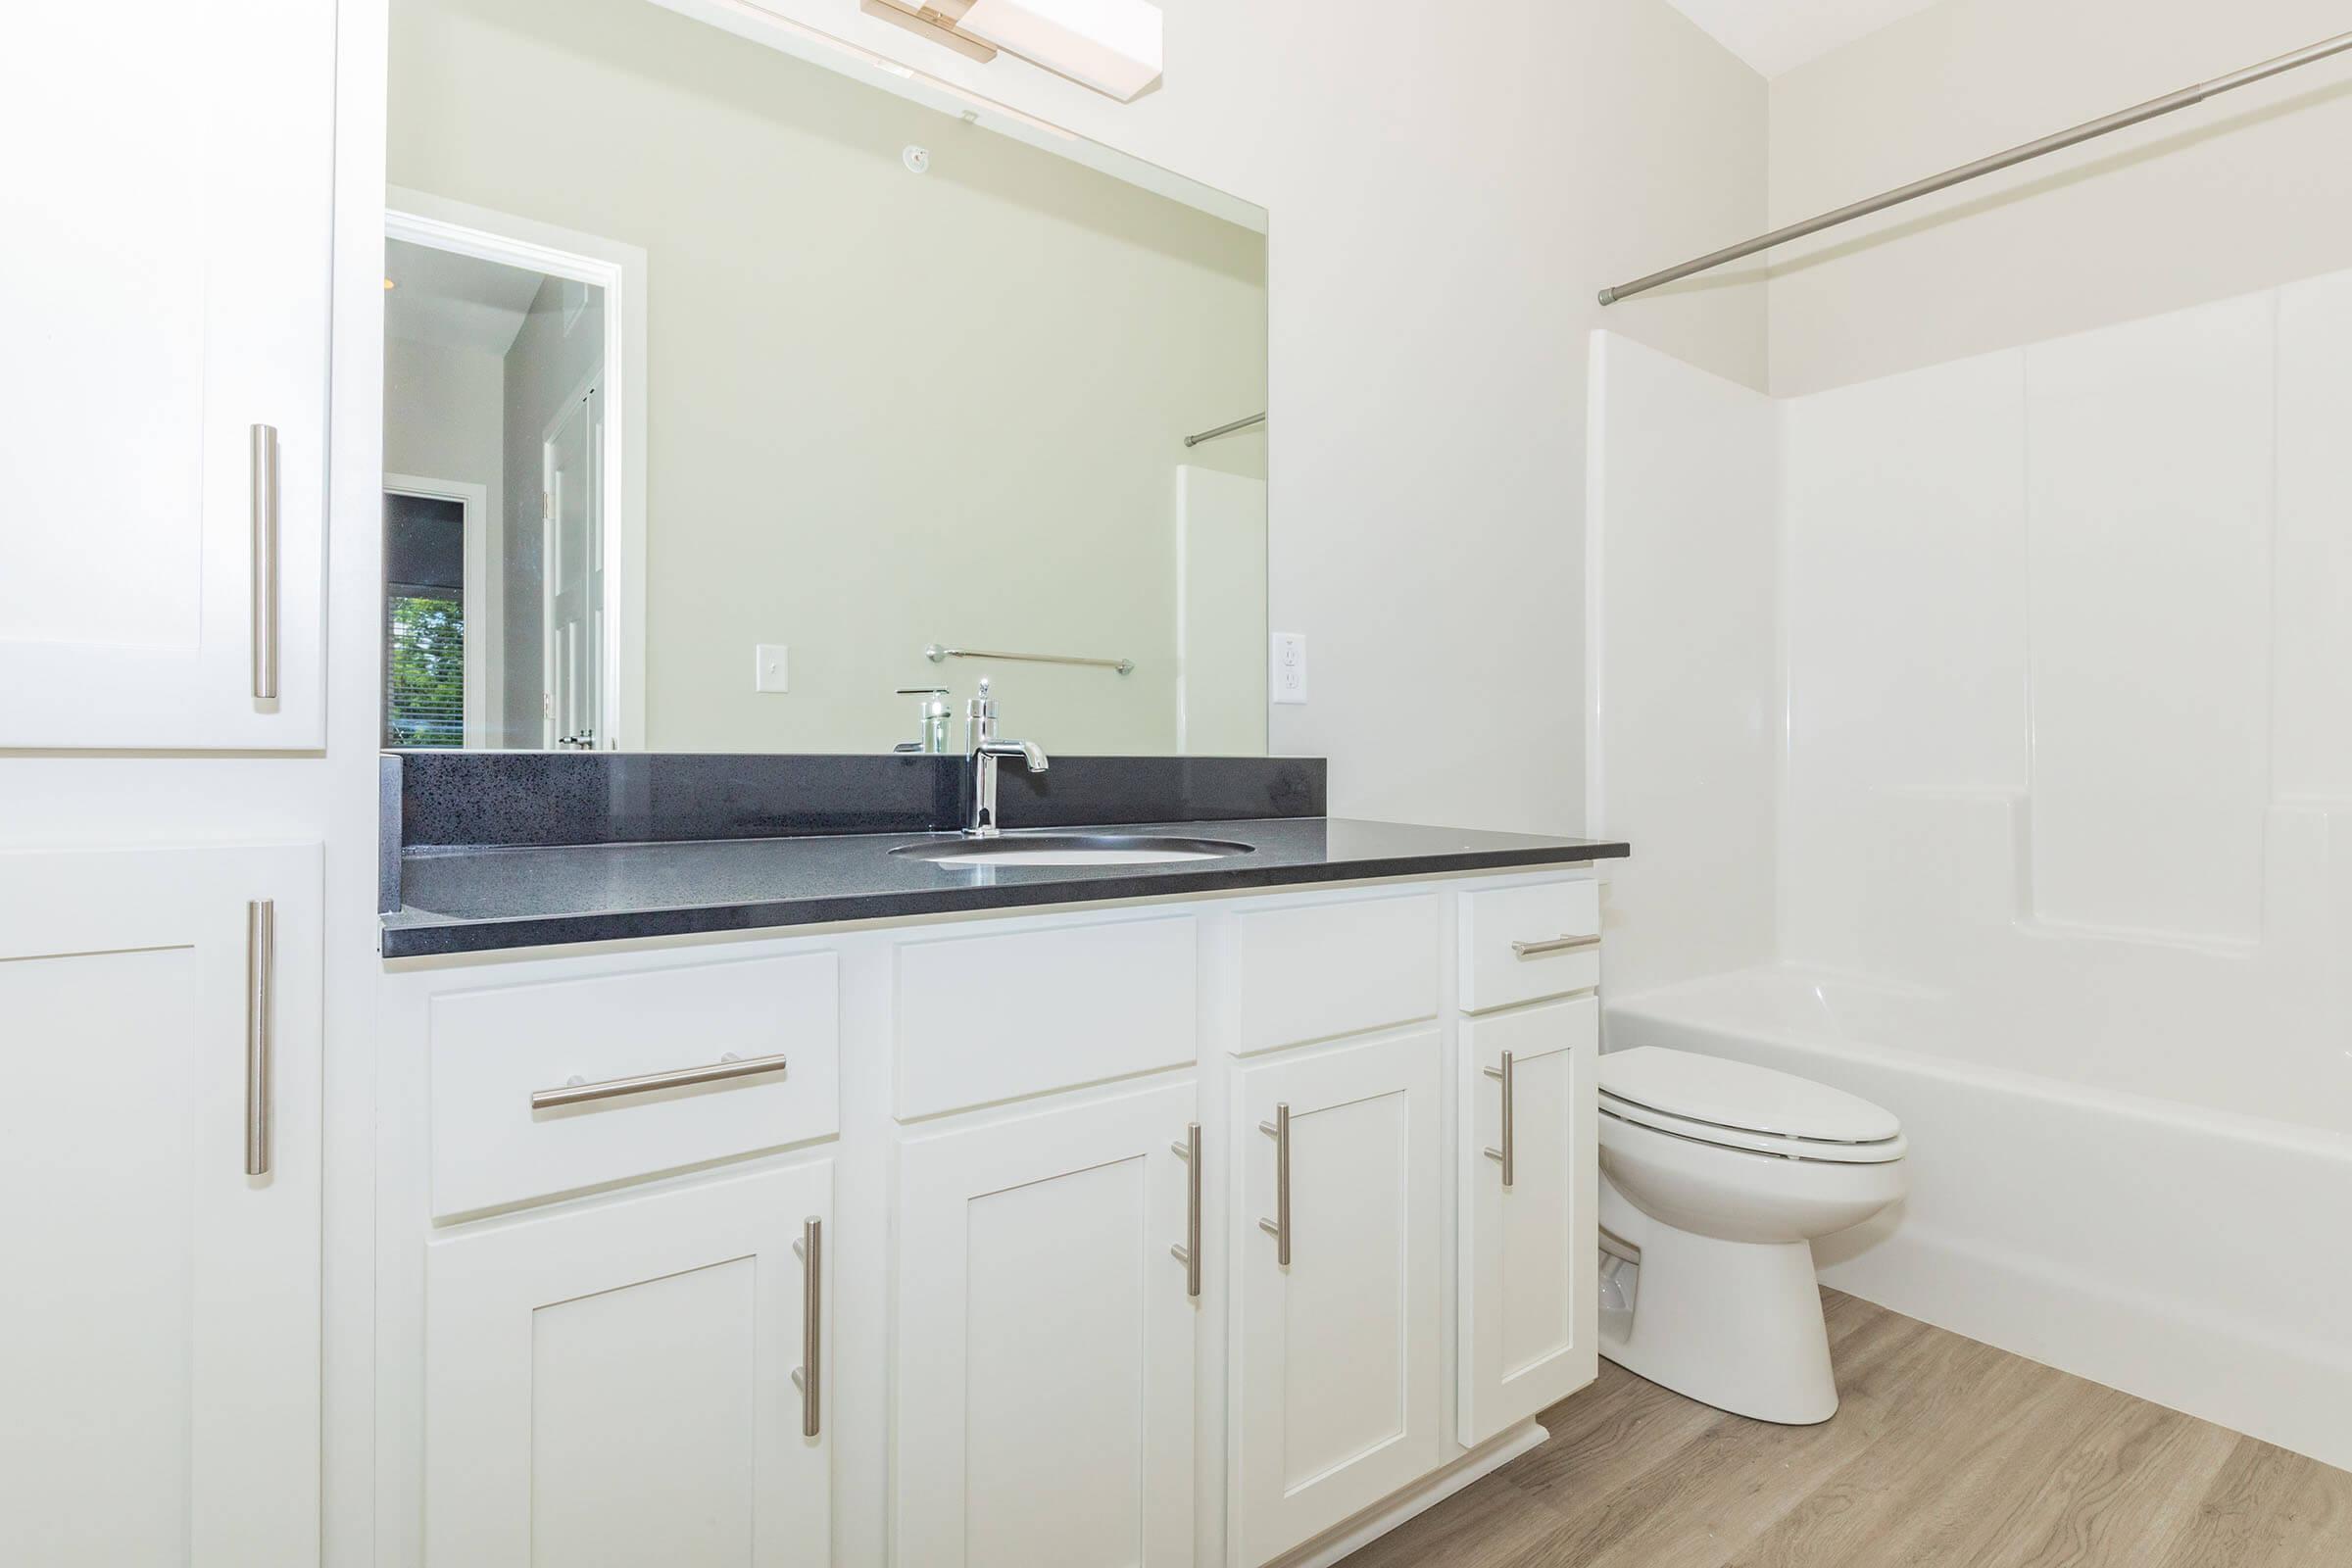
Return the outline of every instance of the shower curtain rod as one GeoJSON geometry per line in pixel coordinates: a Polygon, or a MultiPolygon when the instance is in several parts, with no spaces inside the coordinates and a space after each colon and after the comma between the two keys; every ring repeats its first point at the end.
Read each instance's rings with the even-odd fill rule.
{"type": "Polygon", "coordinates": [[[1878,212],[2185,108],[2221,94],[2352,49],[2352,32],[2346,32],[2307,47],[2059,132],[1707,255],[1613,288],[1603,288],[1597,297],[1604,306],[1878,212]]]}

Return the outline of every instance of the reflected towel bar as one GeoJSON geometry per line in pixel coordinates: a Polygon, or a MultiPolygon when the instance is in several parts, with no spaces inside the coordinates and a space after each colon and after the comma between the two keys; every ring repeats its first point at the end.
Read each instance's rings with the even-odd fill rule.
{"type": "Polygon", "coordinates": [[[924,652],[924,658],[935,663],[950,659],[980,659],[1110,668],[1123,677],[1134,669],[1133,661],[1068,656],[1027,654],[955,648],[933,643],[924,652]]]}
{"type": "Polygon", "coordinates": [[[2301,49],[2022,145],[1651,274],[1599,292],[1599,303],[1604,307],[1629,297],[1979,177],[2200,103],[2210,97],[2352,50],[2352,32],[2346,32],[2301,49]]]}
{"type": "Polygon", "coordinates": [[[1262,413],[1226,423],[1213,428],[1185,437],[1184,444],[1188,449],[1209,440],[1266,422],[1268,414],[1262,413]]]}

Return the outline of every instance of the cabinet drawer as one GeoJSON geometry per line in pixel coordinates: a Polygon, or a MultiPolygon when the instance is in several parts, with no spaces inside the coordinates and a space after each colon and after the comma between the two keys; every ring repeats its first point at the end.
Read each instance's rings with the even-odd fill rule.
{"type": "Polygon", "coordinates": [[[439,996],[431,1002],[428,1022],[433,1212],[464,1213],[829,1136],[837,1127],[838,979],[834,954],[814,953],[692,965],[439,996]],[[586,1087],[720,1065],[730,1056],[748,1062],[784,1057],[778,1070],[678,1087],[650,1084],[571,1104],[535,1108],[534,1095],[574,1085],[586,1087]]]}
{"type": "Polygon", "coordinates": [[[896,953],[897,1042],[895,1114],[905,1120],[1192,1063],[1198,1055],[1196,1013],[1197,921],[1189,916],[1047,928],[1016,933],[902,943],[896,953]]]}
{"type": "Polygon", "coordinates": [[[1439,898],[1435,893],[1296,906],[1246,913],[1239,917],[1240,1016],[1236,1051],[1246,1053],[1382,1028],[1434,1016],[1439,1004],[1439,898]]]}
{"type": "Polygon", "coordinates": [[[1593,988],[1599,981],[1599,883],[1589,878],[1494,889],[1462,896],[1459,926],[1459,981],[1461,1008],[1480,1011],[1593,988]]]}

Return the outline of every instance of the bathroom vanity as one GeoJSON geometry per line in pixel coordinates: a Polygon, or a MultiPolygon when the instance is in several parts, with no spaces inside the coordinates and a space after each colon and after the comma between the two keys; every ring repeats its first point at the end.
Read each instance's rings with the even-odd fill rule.
{"type": "MultiPolygon", "coordinates": [[[[1625,846],[1325,819],[1319,763],[1252,760],[1261,798],[1214,767],[1137,797],[1138,810],[1270,813],[1167,818],[1137,833],[1243,846],[1239,854],[1152,865],[956,866],[892,852],[957,842],[935,831],[781,835],[741,778],[729,796],[767,835],[645,843],[416,844],[449,817],[467,835],[644,833],[586,803],[690,797],[663,781],[701,769],[787,771],[821,824],[830,765],[922,797],[949,760],[602,758],[418,758],[393,886],[383,972],[377,1295],[379,1557],[419,1562],[1118,1563],[1326,1562],[1542,1440],[1532,1417],[1595,1375],[1593,1060],[1603,861],[1625,846]]],[[[1013,823],[1097,808],[1089,788],[1152,765],[1056,759],[1064,800],[1014,799],[1013,823]]]]}

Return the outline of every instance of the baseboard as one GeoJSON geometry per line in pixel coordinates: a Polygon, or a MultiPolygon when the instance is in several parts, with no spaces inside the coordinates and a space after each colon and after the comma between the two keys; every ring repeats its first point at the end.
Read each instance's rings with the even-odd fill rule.
{"type": "Polygon", "coordinates": [[[1408,1489],[1359,1514],[1277,1559],[1268,1568],[1330,1568],[1351,1553],[1548,1440],[1548,1431],[1532,1420],[1501,1435],[1408,1489]]]}

